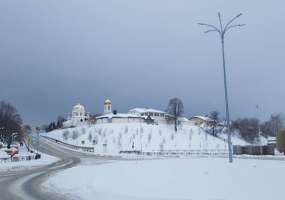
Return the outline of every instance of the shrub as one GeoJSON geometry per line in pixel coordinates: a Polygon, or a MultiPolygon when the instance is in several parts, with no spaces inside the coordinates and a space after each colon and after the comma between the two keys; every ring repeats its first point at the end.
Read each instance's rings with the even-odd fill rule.
{"type": "Polygon", "coordinates": [[[148,143],[150,143],[152,138],[152,133],[149,133],[148,136],[148,143]]]}
{"type": "Polygon", "coordinates": [[[98,131],[98,134],[101,135],[102,133],[102,129],[101,127],[98,131]]]}
{"type": "Polygon", "coordinates": [[[93,134],[89,133],[88,138],[89,142],[93,141],[92,140],[92,135],[93,134]]]}
{"type": "Polygon", "coordinates": [[[70,132],[67,130],[66,129],[63,133],[63,135],[62,135],[64,140],[67,140],[69,136],[70,132]]]}
{"type": "Polygon", "coordinates": [[[126,126],[124,131],[126,135],[128,132],[128,126],[126,126]]]}
{"type": "Polygon", "coordinates": [[[74,130],[72,134],[72,138],[73,140],[77,139],[79,135],[77,130],[74,130]]]}
{"type": "Polygon", "coordinates": [[[172,132],[171,136],[171,140],[174,140],[174,134],[172,132]]]}
{"type": "Polygon", "coordinates": [[[93,145],[97,145],[98,143],[98,137],[99,136],[95,135],[93,141],[93,145]]]}

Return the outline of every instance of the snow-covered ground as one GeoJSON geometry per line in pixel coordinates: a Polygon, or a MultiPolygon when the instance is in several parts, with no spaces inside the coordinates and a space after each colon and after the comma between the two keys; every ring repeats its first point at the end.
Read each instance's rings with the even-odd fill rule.
{"type": "Polygon", "coordinates": [[[43,135],[54,138],[73,145],[94,147],[96,153],[105,153],[116,154],[120,151],[137,150],[141,150],[145,152],[165,150],[216,150],[227,151],[227,143],[223,140],[212,136],[203,131],[200,127],[187,125],[181,126],[176,134],[173,125],[162,124],[158,125],[150,125],[143,123],[107,123],[105,124],[98,124],[91,126],[85,126],[61,130],[56,130],[48,133],[44,133],[43,135]]]}
{"type": "Polygon", "coordinates": [[[284,171],[285,167],[285,161],[271,161],[236,159],[233,164],[228,164],[227,159],[219,158],[199,158],[183,159],[178,159],[151,160],[139,161],[120,161],[99,165],[82,165],[67,170],[52,177],[45,182],[43,187],[52,191],[59,191],[67,195],[73,195],[76,199],[89,200],[97,199],[101,200],[178,200],[182,199],[186,200],[241,200],[254,200],[283,199],[284,195],[283,184],[285,177],[284,171]]]}
{"type": "MultiPolygon", "coordinates": [[[[0,172],[2,171],[13,170],[24,169],[26,168],[37,167],[45,165],[50,164],[57,161],[59,159],[49,155],[41,153],[41,159],[33,160],[27,160],[15,162],[11,162],[10,160],[6,161],[1,161],[0,159],[0,172]]],[[[18,145],[19,147],[18,146],[19,153],[14,157],[25,156],[34,156],[35,154],[28,152],[26,147],[18,145]]],[[[3,148],[1,149],[0,150],[0,158],[10,158],[10,156],[6,153],[4,148],[3,148]]]]}

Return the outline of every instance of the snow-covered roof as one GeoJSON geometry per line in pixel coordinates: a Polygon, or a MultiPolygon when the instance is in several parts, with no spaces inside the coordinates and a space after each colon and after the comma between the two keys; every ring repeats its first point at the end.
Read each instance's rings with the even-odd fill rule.
{"type": "Polygon", "coordinates": [[[190,118],[190,120],[194,118],[198,118],[203,120],[204,121],[214,121],[214,120],[208,117],[202,116],[194,116],[190,118]]]}
{"type": "Polygon", "coordinates": [[[81,111],[85,112],[85,107],[81,104],[80,103],[76,104],[73,108],[73,111],[81,111]]]}
{"type": "Polygon", "coordinates": [[[119,113],[115,114],[111,113],[110,114],[106,114],[101,116],[96,117],[96,119],[108,118],[112,119],[110,118],[140,118],[142,117],[133,114],[125,113],[119,113]]]}
{"type": "Polygon", "coordinates": [[[276,140],[276,137],[272,136],[269,136],[268,138],[267,136],[267,140],[276,140]]]}
{"type": "Polygon", "coordinates": [[[110,99],[106,99],[104,103],[105,104],[111,104],[111,100],[110,99]]]}
{"type": "Polygon", "coordinates": [[[130,110],[129,109],[129,113],[141,113],[139,114],[149,112],[155,113],[166,114],[166,112],[160,110],[149,108],[134,108],[130,110]]]}
{"type": "Polygon", "coordinates": [[[185,122],[190,121],[185,117],[179,117],[178,120],[182,122],[185,122]]]}

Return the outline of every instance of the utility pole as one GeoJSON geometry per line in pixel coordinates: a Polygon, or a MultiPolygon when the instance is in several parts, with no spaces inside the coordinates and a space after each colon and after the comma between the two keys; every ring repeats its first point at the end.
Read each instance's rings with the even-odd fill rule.
{"type": "Polygon", "coordinates": [[[246,24],[232,24],[234,21],[242,15],[241,13],[236,16],[233,18],[232,18],[224,27],[221,19],[221,15],[222,14],[218,13],[219,22],[219,26],[218,27],[214,25],[202,23],[197,23],[202,26],[205,26],[210,29],[204,32],[207,33],[212,32],[216,32],[219,34],[221,42],[222,57],[223,67],[224,87],[225,100],[226,108],[227,131],[228,139],[229,160],[230,163],[234,162],[233,161],[233,156],[231,139],[230,126],[229,107],[228,93],[227,82],[226,63],[225,60],[225,47],[224,49],[225,36],[228,31],[233,28],[240,27],[244,26],[246,24]]]}

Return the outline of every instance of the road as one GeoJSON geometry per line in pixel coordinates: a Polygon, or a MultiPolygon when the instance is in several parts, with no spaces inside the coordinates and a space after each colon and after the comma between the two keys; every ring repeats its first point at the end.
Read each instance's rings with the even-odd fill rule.
{"type": "Polygon", "coordinates": [[[19,171],[0,172],[0,199],[3,200],[51,200],[58,199],[63,200],[72,199],[72,197],[68,197],[61,194],[51,193],[45,190],[40,186],[42,182],[55,173],[70,168],[79,164],[81,160],[86,158],[90,159],[95,163],[101,163],[105,162],[111,158],[98,157],[94,155],[89,155],[82,153],[73,151],[65,148],[61,148],[60,145],[56,144],[45,139],[41,139],[39,151],[59,158],[60,160],[52,164],[46,166],[19,171]]]}

